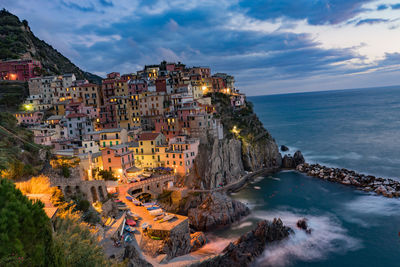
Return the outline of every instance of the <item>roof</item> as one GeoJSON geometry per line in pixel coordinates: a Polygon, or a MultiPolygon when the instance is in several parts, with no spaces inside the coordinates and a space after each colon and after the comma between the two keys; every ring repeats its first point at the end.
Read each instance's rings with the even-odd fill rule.
{"type": "Polygon", "coordinates": [[[87,115],[82,113],[72,113],[74,114],[69,114],[65,117],[68,118],[74,118],[83,117],[87,117],[87,115]]]}
{"type": "Polygon", "coordinates": [[[49,117],[48,116],[47,120],[59,120],[63,118],[63,116],[57,115],[53,115],[49,117]]]}
{"type": "Polygon", "coordinates": [[[161,133],[145,132],[139,135],[138,139],[142,141],[147,141],[156,139],[160,134],[161,133]]]}
{"type": "Polygon", "coordinates": [[[102,129],[104,130],[93,132],[96,133],[110,133],[119,132],[123,129],[121,128],[112,128],[110,129],[102,129]]]}

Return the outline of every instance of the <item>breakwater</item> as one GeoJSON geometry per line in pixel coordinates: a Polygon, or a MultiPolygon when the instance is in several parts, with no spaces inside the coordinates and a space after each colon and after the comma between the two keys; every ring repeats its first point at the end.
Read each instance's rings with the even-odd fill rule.
{"type": "Polygon", "coordinates": [[[305,163],[297,165],[296,170],[300,172],[305,173],[309,176],[317,177],[321,179],[346,185],[353,186],[360,190],[368,192],[374,192],[379,195],[382,195],[389,198],[400,197],[400,182],[396,181],[392,179],[388,179],[377,177],[370,175],[360,174],[354,171],[342,168],[332,168],[320,165],[321,164],[312,164],[305,163]]]}

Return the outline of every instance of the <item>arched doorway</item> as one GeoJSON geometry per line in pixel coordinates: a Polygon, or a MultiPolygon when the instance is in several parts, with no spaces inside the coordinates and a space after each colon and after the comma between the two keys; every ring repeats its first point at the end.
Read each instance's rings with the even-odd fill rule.
{"type": "Polygon", "coordinates": [[[75,190],[77,194],[80,194],[81,192],[79,185],[76,185],[75,190]]]}
{"type": "Polygon", "coordinates": [[[99,200],[98,197],[96,189],[93,185],[90,189],[92,196],[92,198],[93,202],[97,202],[99,200]]]}
{"type": "Polygon", "coordinates": [[[98,186],[99,196],[100,194],[100,200],[103,201],[105,199],[102,186],[98,186]]]}

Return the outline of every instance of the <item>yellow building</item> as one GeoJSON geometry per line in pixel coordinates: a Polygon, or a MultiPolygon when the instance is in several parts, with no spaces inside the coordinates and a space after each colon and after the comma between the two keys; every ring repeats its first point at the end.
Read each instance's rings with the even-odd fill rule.
{"type": "Polygon", "coordinates": [[[128,134],[126,129],[120,128],[116,128],[112,129],[106,129],[99,131],[95,132],[96,135],[98,135],[98,139],[100,144],[100,148],[103,149],[106,147],[114,146],[128,142],[128,134]]]}
{"type": "Polygon", "coordinates": [[[162,133],[144,132],[139,135],[138,140],[138,147],[134,148],[134,152],[136,159],[136,165],[142,168],[154,168],[158,167],[162,165],[161,159],[160,152],[159,148],[166,144],[165,136],[162,133]]]}

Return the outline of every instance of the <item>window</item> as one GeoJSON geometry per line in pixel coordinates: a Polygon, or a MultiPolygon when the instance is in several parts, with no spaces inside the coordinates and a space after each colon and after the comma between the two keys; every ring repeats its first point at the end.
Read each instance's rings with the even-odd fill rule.
{"type": "Polygon", "coordinates": [[[103,147],[107,146],[106,145],[106,142],[103,142],[103,147]]]}
{"type": "Polygon", "coordinates": [[[116,141],[116,145],[118,145],[119,141],[116,141]]]}
{"type": "Polygon", "coordinates": [[[112,146],[112,141],[110,141],[110,146],[112,146]]]}
{"type": "Polygon", "coordinates": [[[107,150],[107,154],[110,154],[110,150],[107,150]]]}
{"type": "Polygon", "coordinates": [[[108,158],[108,163],[111,163],[111,158],[108,158]]]}

